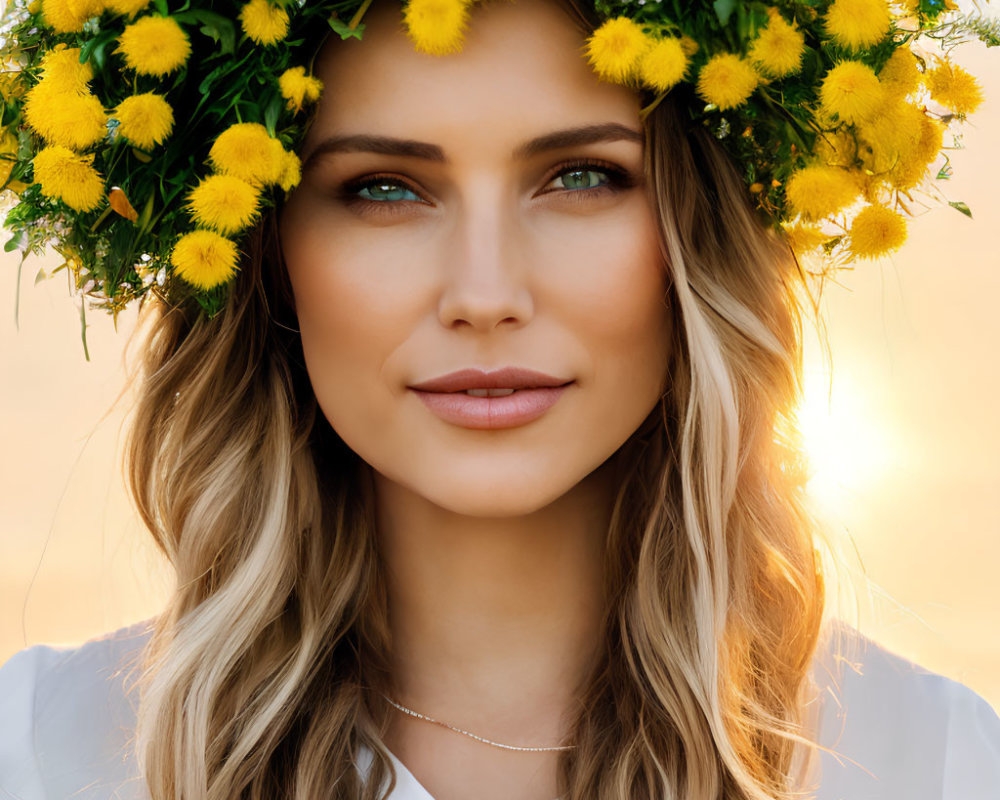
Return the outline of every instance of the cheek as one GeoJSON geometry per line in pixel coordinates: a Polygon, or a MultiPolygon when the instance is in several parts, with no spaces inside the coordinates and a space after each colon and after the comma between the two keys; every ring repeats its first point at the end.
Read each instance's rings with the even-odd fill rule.
{"type": "Polygon", "coordinates": [[[660,253],[656,225],[644,199],[621,207],[619,213],[607,215],[588,227],[578,229],[569,246],[552,253],[552,259],[561,264],[556,301],[572,319],[567,324],[582,338],[593,357],[597,379],[614,376],[616,380],[642,384],[661,384],[669,350],[670,320],[665,298],[668,284],[667,268],[660,253]]]}
{"type": "Polygon", "coordinates": [[[377,261],[371,248],[346,245],[327,234],[323,225],[304,223],[283,227],[284,253],[293,290],[306,365],[317,400],[331,424],[344,437],[338,422],[348,420],[377,426],[380,413],[384,417],[383,403],[391,401],[390,386],[382,378],[382,366],[412,329],[412,289],[399,269],[397,255],[389,248],[377,248],[377,261]]]}

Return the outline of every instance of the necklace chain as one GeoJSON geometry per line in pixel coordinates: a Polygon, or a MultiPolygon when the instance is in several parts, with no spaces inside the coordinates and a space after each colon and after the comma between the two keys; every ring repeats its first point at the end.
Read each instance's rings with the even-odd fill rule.
{"type": "Polygon", "coordinates": [[[547,747],[528,747],[503,744],[490,740],[419,713],[403,706],[383,694],[383,698],[398,710],[418,719],[433,723],[492,746],[508,750],[537,752],[548,751],[561,751],[574,749],[575,745],[547,747]]]}

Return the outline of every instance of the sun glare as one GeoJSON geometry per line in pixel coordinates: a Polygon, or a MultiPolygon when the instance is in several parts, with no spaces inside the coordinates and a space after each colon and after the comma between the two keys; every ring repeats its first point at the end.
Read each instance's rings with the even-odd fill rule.
{"type": "Polygon", "coordinates": [[[831,510],[843,510],[845,502],[871,491],[872,484],[881,481],[888,473],[894,449],[890,430],[880,417],[872,386],[867,392],[841,371],[833,377],[832,392],[829,374],[820,368],[806,368],[804,376],[804,393],[798,416],[803,445],[810,467],[809,493],[821,507],[831,510]]]}

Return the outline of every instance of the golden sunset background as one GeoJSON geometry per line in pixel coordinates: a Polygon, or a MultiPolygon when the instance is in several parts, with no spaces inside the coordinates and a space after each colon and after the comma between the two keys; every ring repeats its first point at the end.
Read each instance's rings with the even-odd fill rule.
{"type": "MultiPolygon", "coordinates": [[[[974,221],[947,207],[933,208],[912,225],[908,244],[892,259],[858,265],[825,288],[822,311],[833,357],[826,362],[814,329],[807,328],[806,399],[800,416],[815,475],[811,487],[830,529],[851,555],[858,602],[832,596],[843,617],[891,650],[970,686],[1000,709],[1000,425],[997,420],[1000,389],[1000,52],[969,44],[957,59],[983,80],[989,99],[964,129],[964,149],[950,153],[955,176],[942,187],[950,199],[965,201],[973,209],[974,221]]],[[[14,327],[18,256],[5,254],[0,259],[0,443],[0,661],[31,643],[75,643],[156,614],[171,586],[171,577],[125,499],[120,468],[121,425],[129,407],[127,397],[112,408],[124,384],[123,349],[135,315],[119,316],[117,333],[103,311],[88,312],[89,364],[83,357],[78,307],[62,274],[35,284],[36,273],[57,263],[29,258],[21,274],[19,328],[14,327]]]]}

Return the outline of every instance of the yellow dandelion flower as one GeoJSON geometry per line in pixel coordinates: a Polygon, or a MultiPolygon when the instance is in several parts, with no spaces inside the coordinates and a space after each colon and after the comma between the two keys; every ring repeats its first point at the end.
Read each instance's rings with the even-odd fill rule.
{"type": "Polygon", "coordinates": [[[849,248],[854,255],[860,258],[875,258],[900,248],[907,238],[907,225],[903,216],[883,205],[870,205],[861,210],[853,220],[849,233],[849,248]]]}
{"type": "Polygon", "coordinates": [[[866,48],[875,45],[888,35],[891,23],[890,13],[886,0],[834,0],[827,12],[825,21],[827,30],[836,43],[843,47],[854,49],[866,48]]]}
{"type": "Polygon", "coordinates": [[[287,100],[288,109],[297,113],[302,110],[304,104],[315,102],[320,96],[323,86],[322,82],[313,76],[307,75],[304,67],[298,66],[286,70],[278,79],[279,87],[283,97],[287,100]]]}
{"type": "Polygon", "coordinates": [[[639,24],[627,17],[616,17],[606,21],[587,39],[586,52],[589,62],[600,78],[613,83],[625,84],[634,78],[643,56],[653,43],[652,38],[646,35],[639,24]]]}
{"type": "Polygon", "coordinates": [[[679,40],[675,38],[665,38],[657,41],[642,55],[639,65],[639,77],[646,86],[659,92],[666,92],[683,80],[688,67],[688,58],[679,40]]]}
{"type": "Polygon", "coordinates": [[[93,156],[79,155],[60,145],[53,145],[44,148],[36,155],[33,161],[35,182],[40,184],[42,194],[61,201],[71,208],[83,212],[92,211],[100,205],[104,195],[104,180],[92,165],[93,156]]]}
{"type": "Polygon", "coordinates": [[[796,224],[784,227],[785,235],[791,249],[797,254],[807,254],[815,251],[832,238],[818,227],[811,225],[796,224]]]}
{"type": "Polygon", "coordinates": [[[922,122],[925,115],[921,109],[911,104],[903,102],[896,102],[888,106],[883,113],[874,118],[859,125],[859,134],[863,142],[862,157],[866,168],[879,176],[893,169],[901,162],[908,162],[915,158],[921,138],[922,122]]]}
{"type": "Polygon", "coordinates": [[[906,45],[897,48],[878,74],[879,80],[890,97],[903,98],[914,92],[918,88],[921,76],[916,57],[906,45]]]}
{"type": "Polygon", "coordinates": [[[71,13],[84,20],[101,15],[105,8],[105,4],[104,0],[66,0],[67,6],[71,13]]]}
{"type": "Polygon", "coordinates": [[[810,166],[797,171],[786,184],[786,197],[793,209],[807,219],[818,220],[834,214],[852,203],[861,194],[861,188],[853,175],[846,170],[828,166],[810,166]]]}
{"type": "Polygon", "coordinates": [[[120,15],[127,16],[133,16],[148,6],[151,0],[104,0],[108,9],[120,15]]]}
{"type": "Polygon", "coordinates": [[[114,111],[114,116],[120,123],[119,133],[136,146],[147,150],[163,142],[171,133],[174,122],[173,110],[164,97],[154,93],[145,93],[125,98],[114,111]]]}
{"type": "Polygon", "coordinates": [[[805,48],[804,34],[793,25],[788,23],[781,15],[772,9],[768,25],[752,43],[749,53],[751,60],[769,75],[779,79],[799,71],[805,48]]]}
{"type": "Polygon", "coordinates": [[[283,7],[271,4],[268,0],[251,0],[243,6],[240,15],[240,19],[244,33],[258,44],[270,45],[282,40],[287,36],[289,23],[288,13],[283,7]]]}
{"type": "Polygon", "coordinates": [[[87,17],[78,15],[70,6],[68,0],[43,0],[41,9],[43,22],[59,33],[77,33],[82,31],[87,17]]]}
{"type": "Polygon", "coordinates": [[[857,143],[853,133],[842,127],[832,131],[824,132],[817,140],[815,152],[818,159],[826,165],[847,168],[853,167],[857,156],[857,143]]]}
{"type": "Polygon", "coordinates": [[[128,25],[120,37],[118,51],[123,54],[127,66],[140,74],[162,77],[180,68],[186,63],[191,51],[189,39],[181,27],[173,18],[152,15],[143,17],[128,25]]]}
{"type": "Polygon", "coordinates": [[[64,45],[57,45],[54,49],[48,52],[41,60],[41,76],[46,85],[59,92],[84,94],[89,92],[89,83],[93,78],[93,71],[90,63],[80,64],[81,48],[69,48],[64,45]]]}
{"type": "Polygon", "coordinates": [[[231,126],[216,139],[209,152],[209,159],[218,172],[235,176],[253,185],[267,185],[279,183],[286,166],[284,148],[278,140],[269,136],[264,126],[257,123],[239,123],[231,126]]]}
{"type": "Polygon", "coordinates": [[[925,81],[933,99],[955,113],[961,115],[972,113],[978,109],[984,99],[981,85],[975,77],[959,66],[946,62],[925,74],[925,81]]]}
{"type": "Polygon", "coordinates": [[[235,242],[212,231],[196,230],[181,237],[175,245],[170,257],[175,273],[189,284],[203,290],[207,290],[228,282],[235,274],[238,264],[238,251],[235,242]]]}
{"type": "Polygon", "coordinates": [[[943,146],[945,125],[921,112],[920,131],[920,136],[915,153],[909,160],[900,160],[890,172],[890,182],[898,189],[905,190],[912,188],[924,181],[931,166],[936,160],[943,146]]]}
{"type": "Polygon", "coordinates": [[[435,55],[444,55],[461,51],[465,32],[468,22],[470,4],[468,0],[409,0],[404,11],[404,21],[408,35],[419,52],[435,55]]]}
{"type": "Polygon", "coordinates": [[[822,112],[849,123],[856,123],[872,117],[878,113],[885,100],[885,93],[874,71],[863,63],[848,60],[840,63],[831,69],[823,80],[819,93],[822,112]]]}
{"type": "Polygon", "coordinates": [[[98,98],[90,93],[82,94],[62,91],[44,79],[27,93],[24,108],[25,122],[49,143],[77,150],[84,150],[100,141],[106,134],[107,117],[98,98]]]}
{"type": "Polygon", "coordinates": [[[190,193],[187,206],[194,220],[201,226],[212,229],[222,234],[235,234],[249,226],[257,218],[260,193],[259,188],[252,186],[244,181],[230,175],[213,175],[204,179],[190,193]]]}
{"type": "Polygon", "coordinates": [[[283,159],[283,170],[279,182],[280,187],[287,192],[299,184],[301,177],[301,161],[295,153],[286,150],[283,159]]]}
{"type": "Polygon", "coordinates": [[[750,62],[734,54],[719,54],[711,58],[702,68],[698,79],[697,94],[708,103],[713,104],[721,110],[725,110],[739,106],[747,100],[759,84],[760,76],[753,67],[750,62]]]}

